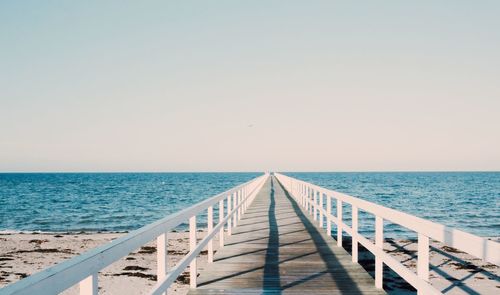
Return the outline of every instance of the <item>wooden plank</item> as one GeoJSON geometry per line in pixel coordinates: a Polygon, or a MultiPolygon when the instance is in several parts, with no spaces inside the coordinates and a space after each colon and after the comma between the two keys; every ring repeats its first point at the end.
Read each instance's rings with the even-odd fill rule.
{"type": "Polygon", "coordinates": [[[321,230],[315,221],[306,214],[295,200],[287,194],[273,176],[266,183],[233,230],[232,236],[227,239],[224,248],[218,251],[214,257],[214,263],[207,265],[205,269],[200,269],[197,289],[190,290],[188,294],[280,294],[285,293],[294,294],[304,294],[308,292],[312,294],[385,294],[384,290],[376,289],[373,278],[359,265],[352,262],[351,256],[342,248],[337,246],[336,241],[321,230]]]}

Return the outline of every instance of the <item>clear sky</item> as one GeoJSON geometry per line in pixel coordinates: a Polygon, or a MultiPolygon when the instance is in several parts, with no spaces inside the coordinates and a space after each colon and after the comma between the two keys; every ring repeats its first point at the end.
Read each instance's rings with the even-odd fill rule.
{"type": "Polygon", "coordinates": [[[500,1],[251,1],[0,1],[0,171],[369,171],[420,170],[500,170],[500,1]]]}

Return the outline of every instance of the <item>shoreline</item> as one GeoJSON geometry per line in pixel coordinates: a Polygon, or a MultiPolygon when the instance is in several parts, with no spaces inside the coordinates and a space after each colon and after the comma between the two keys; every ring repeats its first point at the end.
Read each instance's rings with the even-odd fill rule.
{"type": "MultiPolygon", "coordinates": [[[[34,232],[24,233],[0,233],[0,288],[57,263],[74,257],[86,251],[126,235],[126,232],[103,232],[99,233],[85,232],[54,232],[48,233],[34,232]]],[[[431,283],[440,290],[447,290],[446,294],[468,294],[473,291],[480,294],[493,294],[500,289],[500,271],[498,266],[483,262],[479,259],[432,240],[430,256],[431,265],[430,274],[431,283]]],[[[100,294],[145,294],[156,282],[156,242],[152,241],[102,270],[99,274],[100,294]]],[[[394,239],[388,238],[384,240],[384,250],[415,272],[416,270],[416,241],[411,239],[394,239]]],[[[170,269],[189,252],[189,232],[169,232],[168,265],[170,269]]],[[[414,289],[387,267],[384,267],[384,289],[390,294],[414,294],[414,289]]],[[[189,289],[189,279],[186,269],[169,290],[169,294],[186,294],[189,289]]],[[[374,271],[374,260],[370,252],[360,246],[359,251],[359,262],[372,276],[374,271]]],[[[207,265],[206,252],[204,251],[197,261],[200,271],[207,265]]],[[[67,295],[78,294],[78,284],[62,293],[67,295]]],[[[351,241],[347,238],[342,246],[349,252],[351,241]]],[[[205,235],[207,231],[199,230],[198,240],[205,235]]],[[[214,250],[218,251],[218,241],[214,239],[214,250]]]]}

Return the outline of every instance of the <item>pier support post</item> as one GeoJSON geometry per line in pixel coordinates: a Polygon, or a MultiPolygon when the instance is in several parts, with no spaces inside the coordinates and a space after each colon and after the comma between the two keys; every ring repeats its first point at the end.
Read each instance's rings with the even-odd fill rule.
{"type": "MultiPolygon", "coordinates": [[[[417,267],[418,277],[427,282],[429,281],[429,237],[426,236],[420,233],[418,233],[418,254],[417,267]]],[[[424,295],[423,291],[419,290],[418,289],[418,294],[420,295],[424,295]]]]}
{"type": "MultiPolygon", "coordinates": [[[[192,216],[189,220],[189,241],[190,251],[193,251],[196,247],[197,242],[196,233],[196,216],[192,216]]],[[[196,283],[197,275],[197,258],[195,257],[190,264],[190,288],[196,288],[197,286],[197,281],[196,283]]]]}
{"type": "Polygon", "coordinates": [[[324,218],[323,209],[324,211],[324,204],[323,197],[324,197],[322,192],[320,191],[318,191],[319,201],[319,227],[322,228],[323,228],[324,218]]]}
{"type": "Polygon", "coordinates": [[[308,196],[308,200],[309,214],[312,215],[313,213],[313,201],[312,203],[313,197],[313,192],[312,188],[309,188],[308,196]]]}
{"type": "MultiPolygon", "coordinates": [[[[207,235],[211,233],[213,230],[213,206],[209,206],[207,210],[207,235]]],[[[213,238],[209,240],[207,247],[207,258],[209,263],[212,263],[213,261],[213,238]]]]}
{"type": "MultiPolygon", "coordinates": [[[[238,204],[237,192],[235,192],[232,194],[233,198],[233,210],[237,208],[238,204]]],[[[237,226],[238,214],[238,210],[235,210],[235,211],[232,218],[233,218],[233,227],[235,227],[237,226]]]]}
{"type": "Polygon", "coordinates": [[[301,203],[302,207],[306,208],[305,207],[305,189],[303,184],[301,184],[301,203]]]}
{"type": "Polygon", "coordinates": [[[307,186],[305,189],[304,199],[306,212],[310,213],[309,210],[309,189],[307,186]]]}
{"type": "Polygon", "coordinates": [[[232,196],[230,194],[227,198],[227,214],[229,217],[227,223],[228,232],[228,236],[231,236],[232,234],[232,217],[228,215],[230,215],[232,210],[231,203],[232,196]]]}
{"type": "MultiPolygon", "coordinates": [[[[219,202],[219,223],[222,223],[224,218],[224,202],[225,201],[221,200],[219,202]]],[[[219,234],[219,246],[221,249],[224,245],[224,226],[221,226],[221,228],[219,234]]]]}
{"type": "Polygon", "coordinates": [[[357,206],[353,205],[352,206],[352,262],[357,263],[358,263],[358,210],[357,206]]]}
{"type": "Polygon", "coordinates": [[[342,240],[343,232],[342,225],[343,219],[342,214],[343,216],[342,209],[342,201],[339,199],[337,199],[337,222],[338,220],[337,229],[337,246],[342,247],[342,240]]]}
{"type": "Polygon", "coordinates": [[[98,293],[98,275],[99,274],[95,273],[81,281],[79,284],[80,291],[80,295],[97,295],[98,293]]]}
{"type": "Polygon", "coordinates": [[[303,186],[303,206],[306,210],[307,208],[307,188],[304,184],[303,186]]]}
{"type": "MultiPolygon", "coordinates": [[[[157,237],[157,280],[160,281],[166,276],[168,267],[168,238],[167,233],[163,233],[157,237]]],[[[166,291],[162,294],[166,295],[166,291]]]]}
{"type": "Polygon", "coordinates": [[[314,221],[317,221],[318,205],[317,192],[313,190],[313,200],[314,204],[313,213],[314,214],[313,217],[314,221]]]}
{"type": "Polygon", "coordinates": [[[330,238],[331,236],[331,216],[331,206],[332,208],[331,199],[331,195],[330,197],[327,193],[326,197],[327,205],[326,203],[327,209],[326,207],[327,214],[326,218],[327,226],[327,234],[330,238]]]}
{"type": "MultiPolygon", "coordinates": [[[[376,288],[382,289],[383,287],[383,261],[380,255],[375,254],[375,284],[376,288]]],[[[379,251],[383,251],[383,218],[378,216],[376,216],[375,223],[375,245],[381,250],[379,251]]]]}
{"type": "Polygon", "coordinates": [[[244,209],[243,205],[241,205],[243,200],[242,197],[242,190],[239,190],[238,193],[238,203],[240,206],[238,210],[238,220],[241,220],[241,218],[243,211],[243,207],[244,209]]]}
{"type": "Polygon", "coordinates": [[[310,203],[311,195],[311,189],[308,187],[307,186],[306,193],[306,207],[307,213],[311,214],[311,201],[310,203]]]}

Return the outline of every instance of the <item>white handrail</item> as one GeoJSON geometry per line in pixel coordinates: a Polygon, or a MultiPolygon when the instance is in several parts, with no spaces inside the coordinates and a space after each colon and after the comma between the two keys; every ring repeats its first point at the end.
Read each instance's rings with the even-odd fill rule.
{"type": "MultiPolygon", "coordinates": [[[[274,173],[278,180],[307,212],[314,215],[314,221],[318,213],[325,216],[327,221],[327,233],[331,231],[331,222],[336,223],[338,230],[337,242],[340,247],[343,231],[352,236],[352,262],[358,262],[358,242],[375,255],[375,283],[377,288],[382,288],[383,276],[383,264],[387,265],[410,284],[417,289],[419,294],[442,294],[429,283],[429,238],[433,239],[482,259],[493,264],[500,265],[500,244],[482,237],[477,236],[402,212],[325,188],[278,173],[274,173]],[[383,251],[383,223],[384,219],[393,222],[418,233],[418,252],[417,275],[390,255],[383,251]],[[374,215],[376,219],[375,234],[375,244],[358,233],[358,209],[374,215]],[[342,221],[342,202],[352,205],[352,228],[342,221]],[[323,196],[327,197],[327,204],[331,204],[331,198],[337,199],[337,216],[331,215],[331,208],[323,208],[323,196]],[[317,199],[317,193],[320,197],[320,203],[317,199]]],[[[320,220],[319,226],[323,225],[320,220]]]]}
{"type": "MultiPolygon", "coordinates": [[[[109,243],[90,250],[82,254],[0,289],[0,295],[57,294],[80,282],[80,295],[96,295],[98,291],[97,284],[97,273],[104,268],[122,258],[153,239],[157,239],[158,263],[158,282],[150,294],[162,294],[190,263],[195,266],[196,256],[201,252],[202,248],[212,243],[212,239],[218,234],[223,242],[224,229],[225,225],[231,226],[228,222],[231,218],[244,213],[264,184],[270,174],[266,173],[254,179],[169,216],[145,226],[109,243]],[[189,219],[190,221],[190,232],[191,246],[190,251],[168,274],[166,268],[166,237],[166,233],[189,219]],[[220,212],[224,215],[224,205],[235,195],[243,197],[237,198],[232,210],[227,212],[224,218],[220,219],[218,224],[210,230],[202,241],[196,246],[196,215],[208,210],[208,214],[213,214],[213,206],[217,205],[222,206],[220,212]]],[[[191,273],[191,286],[196,285],[196,268],[191,273]]],[[[213,216],[209,216],[208,220],[213,220],[213,216]]]]}

